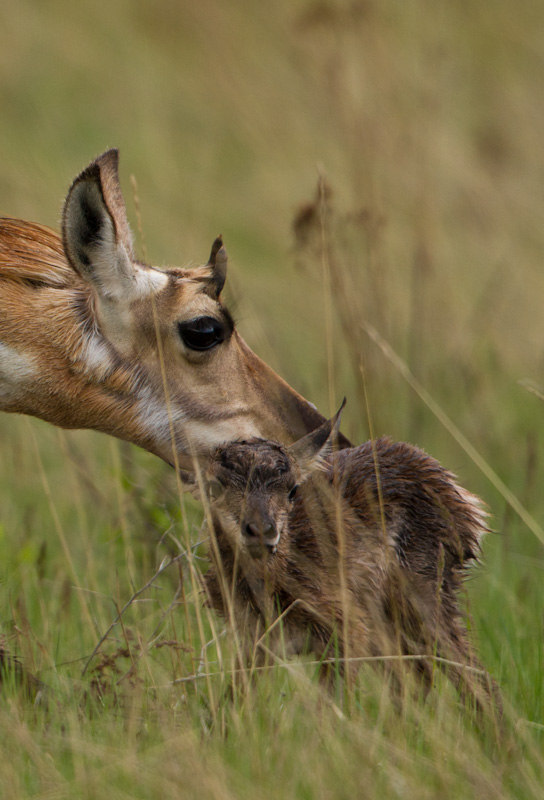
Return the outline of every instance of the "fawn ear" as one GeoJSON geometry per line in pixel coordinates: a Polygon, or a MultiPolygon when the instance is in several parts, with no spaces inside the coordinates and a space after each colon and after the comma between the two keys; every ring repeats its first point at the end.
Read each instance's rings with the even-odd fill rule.
{"type": "Polygon", "coordinates": [[[62,221],[62,235],[65,252],[72,266],[84,280],[92,284],[101,298],[113,300],[129,300],[147,293],[158,287],[166,279],[160,272],[143,268],[134,263],[132,238],[118,176],[118,150],[112,149],[99,156],[74,181],[65,200],[62,221]]]}
{"type": "Polygon", "coordinates": [[[298,480],[302,481],[314,471],[322,466],[324,460],[333,448],[338,436],[342,411],[346,403],[345,397],[338,412],[329,420],[316,429],[299,440],[289,447],[288,451],[295,461],[301,474],[298,480]]]}

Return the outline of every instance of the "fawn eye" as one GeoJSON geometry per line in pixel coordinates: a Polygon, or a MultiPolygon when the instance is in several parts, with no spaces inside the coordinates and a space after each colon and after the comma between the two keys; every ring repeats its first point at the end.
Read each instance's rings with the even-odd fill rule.
{"type": "Polygon", "coordinates": [[[191,349],[197,351],[204,351],[212,348],[224,341],[225,337],[225,329],[221,322],[212,317],[204,316],[188,321],[178,323],[179,335],[186,346],[191,349]]]}
{"type": "Polygon", "coordinates": [[[288,496],[288,500],[292,502],[294,499],[297,493],[298,489],[298,484],[295,484],[291,489],[289,492],[288,496]]]}

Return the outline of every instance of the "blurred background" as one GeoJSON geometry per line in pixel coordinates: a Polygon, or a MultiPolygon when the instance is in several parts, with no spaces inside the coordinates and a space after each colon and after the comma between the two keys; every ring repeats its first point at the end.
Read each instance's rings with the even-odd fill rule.
{"type": "MultiPolygon", "coordinates": [[[[231,259],[226,296],[242,333],[252,348],[326,415],[347,395],[344,430],[356,443],[365,439],[371,430],[419,444],[460,475],[461,482],[489,502],[495,532],[485,544],[484,569],[477,571],[468,591],[485,662],[531,710],[541,706],[544,691],[534,672],[516,676],[516,662],[541,663],[543,550],[538,534],[544,521],[542,449],[544,406],[521,382],[544,391],[543,297],[544,209],[544,4],[537,0],[431,2],[427,0],[280,0],[266,5],[248,0],[178,0],[75,3],[64,0],[0,2],[0,213],[56,226],[70,180],[98,154],[113,145],[121,151],[121,179],[133,228],[138,230],[131,176],[135,176],[144,234],[136,233],[137,247],[154,265],[203,263],[214,237],[221,231],[231,259]],[[536,536],[405,378],[408,370],[534,518],[536,536]],[[396,366],[368,336],[370,324],[401,359],[396,366]]],[[[170,474],[156,460],[91,433],[61,433],[38,422],[4,416],[0,421],[2,443],[0,540],[3,578],[12,589],[1,619],[25,619],[18,583],[58,606],[59,620],[70,606],[70,586],[81,584],[105,588],[117,548],[133,566],[147,526],[167,528],[174,513],[165,498],[170,474]],[[74,571],[66,567],[66,542],[74,571]]],[[[27,614],[44,639],[47,614],[36,604],[27,614]]]]}
{"type": "MultiPolygon", "coordinates": [[[[445,381],[448,389],[442,400],[450,403],[452,391],[464,407],[468,420],[479,411],[487,411],[481,435],[496,441],[498,423],[476,389],[493,378],[497,399],[507,404],[505,394],[537,414],[534,398],[527,397],[515,384],[525,377],[538,383],[542,369],[541,298],[544,296],[544,270],[541,268],[544,157],[542,143],[544,125],[541,78],[543,9],[537,1],[498,0],[491,15],[484,3],[408,3],[369,0],[275,2],[264,13],[260,3],[144,1],[76,5],[58,0],[3,4],[0,30],[0,211],[57,227],[62,200],[73,176],[107,146],[120,147],[122,178],[130,216],[136,226],[130,176],[136,176],[149,260],[158,265],[202,262],[217,231],[223,232],[231,258],[231,301],[246,339],[291,382],[322,407],[328,401],[323,274],[320,259],[296,258],[293,221],[302,206],[315,198],[318,175],[324,175],[332,193],[337,259],[349,270],[356,296],[351,299],[367,320],[374,322],[435,395],[445,381]],[[471,368],[468,386],[459,378],[471,368]]],[[[349,379],[342,374],[345,345],[334,322],[333,343],[336,393],[349,393],[349,379]]],[[[374,413],[395,436],[407,436],[406,419],[380,409],[374,413]]],[[[353,402],[345,413],[355,437],[364,420],[353,402]]]]}

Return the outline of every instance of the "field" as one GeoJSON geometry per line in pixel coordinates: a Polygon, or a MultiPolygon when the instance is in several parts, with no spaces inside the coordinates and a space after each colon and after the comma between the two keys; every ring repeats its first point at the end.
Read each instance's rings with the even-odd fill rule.
{"type": "Polygon", "coordinates": [[[355,443],[380,434],[416,443],[441,461],[490,506],[492,531],[466,589],[467,618],[483,662],[502,688],[504,720],[477,718],[440,676],[426,700],[409,694],[399,710],[378,671],[363,668],[355,687],[330,697],[322,693],[309,660],[288,661],[252,677],[238,670],[235,648],[220,619],[202,607],[197,576],[206,566],[202,512],[195,502],[179,493],[170,468],[142,451],[92,432],[64,432],[25,417],[0,417],[0,634],[40,683],[36,702],[24,696],[8,674],[0,690],[0,797],[5,798],[295,798],[542,798],[544,794],[544,373],[542,306],[544,299],[544,107],[542,100],[544,5],[538,0],[506,0],[439,3],[386,0],[282,0],[265,6],[252,0],[70,3],[0,0],[0,213],[57,226],[63,197],[73,177],[96,155],[112,145],[121,150],[121,178],[140,253],[156,265],[202,263],[216,234],[222,232],[230,257],[226,295],[239,329],[252,348],[327,416],[348,396],[342,429],[355,443]]]}

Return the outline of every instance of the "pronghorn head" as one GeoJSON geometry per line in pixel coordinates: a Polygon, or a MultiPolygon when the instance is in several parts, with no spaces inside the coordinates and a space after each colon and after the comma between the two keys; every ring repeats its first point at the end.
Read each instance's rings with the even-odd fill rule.
{"type": "Polygon", "coordinates": [[[156,269],[136,260],[118,175],[118,152],[111,149],[91,163],[74,181],[65,200],[62,221],[62,239],[45,227],[8,218],[0,219],[0,409],[37,416],[62,427],[97,429],[137,444],[171,462],[187,463],[194,451],[208,450],[222,442],[257,436],[277,439],[288,444],[319,425],[324,419],[250,350],[236,331],[232,318],[220,299],[226,275],[227,255],[220,238],[214,242],[209,260],[203,267],[156,269]]]}
{"type": "Polygon", "coordinates": [[[209,504],[217,535],[225,538],[231,550],[247,554],[253,558],[267,558],[278,550],[284,554],[290,545],[284,536],[288,528],[290,511],[297,499],[299,486],[315,472],[322,469],[338,437],[341,414],[345,404],[345,399],[335,416],[288,447],[274,441],[259,439],[229,442],[218,447],[201,459],[197,470],[179,470],[184,484],[196,497],[209,504]]]}

